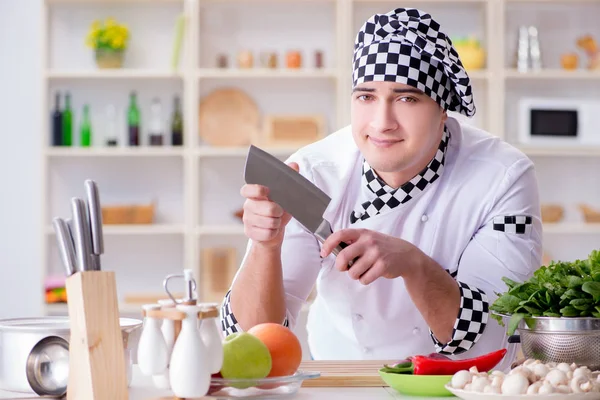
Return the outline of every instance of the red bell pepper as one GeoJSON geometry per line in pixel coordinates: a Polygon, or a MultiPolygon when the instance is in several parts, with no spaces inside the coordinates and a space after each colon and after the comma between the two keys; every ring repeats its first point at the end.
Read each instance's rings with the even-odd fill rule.
{"type": "Polygon", "coordinates": [[[410,358],[413,369],[413,374],[418,375],[452,375],[461,370],[468,370],[472,367],[476,367],[479,372],[488,372],[493,368],[503,359],[507,352],[506,348],[495,351],[478,357],[469,359],[459,360],[440,359],[428,356],[417,355],[410,358]]]}

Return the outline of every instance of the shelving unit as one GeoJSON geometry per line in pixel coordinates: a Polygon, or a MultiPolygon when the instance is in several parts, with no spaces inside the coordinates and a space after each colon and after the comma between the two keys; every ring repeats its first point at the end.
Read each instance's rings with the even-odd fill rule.
{"type": "MultiPolygon", "coordinates": [[[[350,124],[351,59],[355,33],[368,16],[400,6],[399,2],[386,0],[44,0],[44,46],[46,63],[41,78],[45,88],[42,105],[46,116],[51,112],[55,92],[69,90],[73,96],[75,134],[79,125],[78,115],[84,102],[91,102],[95,137],[102,137],[102,106],[113,101],[123,117],[129,91],[138,91],[142,116],[149,114],[149,100],[156,96],[163,101],[165,120],[170,115],[173,96],[181,96],[184,115],[184,147],[141,147],[45,148],[42,161],[44,198],[40,200],[46,229],[40,236],[43,243],[45,276],[60,274],[62,270],[55,246],[55,237],[50,224],[52,217],[68,213],[68,198],[83,195],[83,180],[89,177],[99,181],[103,203],[158,200],[156,225],[144,226],[105,226],[108,247],[105,268],[117,271],[120,298],[131,290],[161,291],[161,277],[192,267],[198,280],[202,275],[202,249],[215,246],[235,247],[240,262],[246,245],[242,223],[234,214],[244,203],[239,193],[247,147],[210,147],[199,136],[198,108],[201,99],[213,89],[230,86],[241,88],[255,100],[264,115],[269,112],[308,113],[320,110],[327,115],[327,133],[350,124]],[[101,70],[94,66],[92,52],[82,44],[91,19],[110,16],[132,25],[132,40],[123,69],[101,70]],[[251,48],[258,65],[260,50],[276,51],[281,57],[287,49],[301,48],[307,67],[298,70],[253,68],[215,68],[215,54],[225,51],[233,67],[237,50],[251,48]],[[170,66],[175,20],[182,12],[187,17],[181,58],[177,69],[170,66]],[[324,50],[324,69],[311,68],[313,50],[324,50]]],[[[551,35],[553,15],[566,5],[585,16],[600,9],[599,0],[409,0],[400,5],[420,7],[433,15],[451,36],[477,35],[487,51],[486,67],[470,73],[479,114],[470,122],[514,144],[535,160],[543,201],[574,203],[582,199],[598,204],[600,183],[592,173],[600,168],[600,148],[545,148],[519,145],[515,140],[515,99],[538,91],[574,97],[584,92],[588,97],[600,94],[600,72],[560,70],[555,48],[573,51],[572,37],[579,33],[591,33],[600,41],[600,29],[595,25],[563,26],[564,41],[543,41],[544,35],[551,35]],[[547,4],[551,9],[543,15],[549,21],[541,28],[543,56],[547,55],[546,70],[520,74],[512,64],[518,23],[543,23],[535,13],[547,4]],[[567,176],[581,172],[584,164],[589,183],[577,189],[567,176]],[[561,194],[557,183],[562,179],[569,185],[561,194]]],[[[588,244],[600,240],[600,228],[571,216],[562,223],[544,226],[544,233],[552,246],[562,246],[553,256],[571,258],[586,251],[588,244]]],[[[284,160],[297,149],[272,147],[266,149],[284,160]]],[[[122,312],[139,314],[139,305],[122,305],[122,312]]],[[[49,144],[50,127],[47,123],[39,138],[49,144]]],[[[65,312],[61,305],[49,305],[48,313],[65,312]]]]}

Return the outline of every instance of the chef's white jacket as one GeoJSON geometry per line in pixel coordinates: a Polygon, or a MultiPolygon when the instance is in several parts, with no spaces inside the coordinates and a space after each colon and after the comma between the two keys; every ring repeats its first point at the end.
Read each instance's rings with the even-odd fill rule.
{"type": "MultiPolygon", "coordinates": [[[[347,127],[299,150],[287,160],[298,162],[301,173],[331,197],[331,201],[324,215],[335,231],[347,228],[361,228],[373,230],[401,238],[415,245],[453,275],[457,281],[484,291],[489,305],[507,288],[500,278],[505,276],[516,281],[527,280],[541,264],[542,246],[542,232],[537,183],[533,164],[524,154],[498,138],[450,117],[445,125],[451,133],[443,172],[439,179],[409,201],[365,220],[351,224],[349,216],[360,204],[365,195],[361,179],[363,159],[347,127]]],[[[307,324],[308,338],[311,354],[315,359],[402,359],[410,355],[431,353],[443,350],[443,344],[436,345],[428,326],[408,295],[402,278],[392,279],[379,278],[367,287],[333,268],[335,255],[320,259],[320,242],[293,218],[287,226],[282,247],[282,261],[286,308],[286,324],[294,329],[299,312],[316,283],[317,295],[309,311],[307,324]]],[[[506,368],[514,358],[516,349],[507,343],[506,329],[488,317],[483,330],[475,344],[453,358],[469,358],[505,347],[510,351],[498,368],[506,368]]],[[[229,292],[224,302],[221,318],[225,334],[241,330],[229,308],[229,292]]],[[[444,301],[444,298],[431,298],[432,302],[444,301]]]]}

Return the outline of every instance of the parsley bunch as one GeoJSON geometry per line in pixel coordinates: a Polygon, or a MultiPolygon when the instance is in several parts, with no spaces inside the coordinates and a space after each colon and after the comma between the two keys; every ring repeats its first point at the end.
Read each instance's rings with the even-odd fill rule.
{"type": "MultiPolygon", "coordinates": [[[[519,283],[505,277],[502,278],[508,287],[508,291],[503,294],[497,293],[498,297],[489,309],[499,314],[510,315],[508,334],[512,335],[521,320],[525,317],[589,317],[600,318],[600,251],[592,250],[587,259],[570,262],[553,261],[547,266],[543,266],[534,272],[533,277],[523,283],[519,283]]],[[[491,315],[503,326],[502,317],[496,314],[491,315]]]]}

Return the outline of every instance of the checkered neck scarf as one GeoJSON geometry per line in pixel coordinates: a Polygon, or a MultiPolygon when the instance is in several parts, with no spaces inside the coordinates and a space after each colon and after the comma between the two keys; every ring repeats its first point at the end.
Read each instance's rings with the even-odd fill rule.
{"type": "Polygon", "coordinates": [[[359,220],[363,220],[394,208],[401,204],[404,204],[423,191],[431,184],[437,180],[442,173],[444,167],[446,151],[450,138],[450,134],[445,126],[443,136],[436,153],[434,157],[422,171],[412,179],[396,189],[391,187],[378,177],[376,173],[365,160],[363,163],[362,176],[362,182],[370,191],[376,195],[375,199],[362,203],[359,209],[355,210],[351,213],[350,220],[352,224],[359,220]]]}
{"type": "Polygon", "coordinates": [[[353,87],[363,82],[376,81],[388,81],[406,84],[421,90],[439,104],[444,110],[455,111],[470,117],[474,115],[476,110],[469,78],[450,39],[440,30],[440,26],[429,14],[415,8],[398,8],[385,14],[375,14],[364,23],[356,38],[353,59],[353,87]]]}

